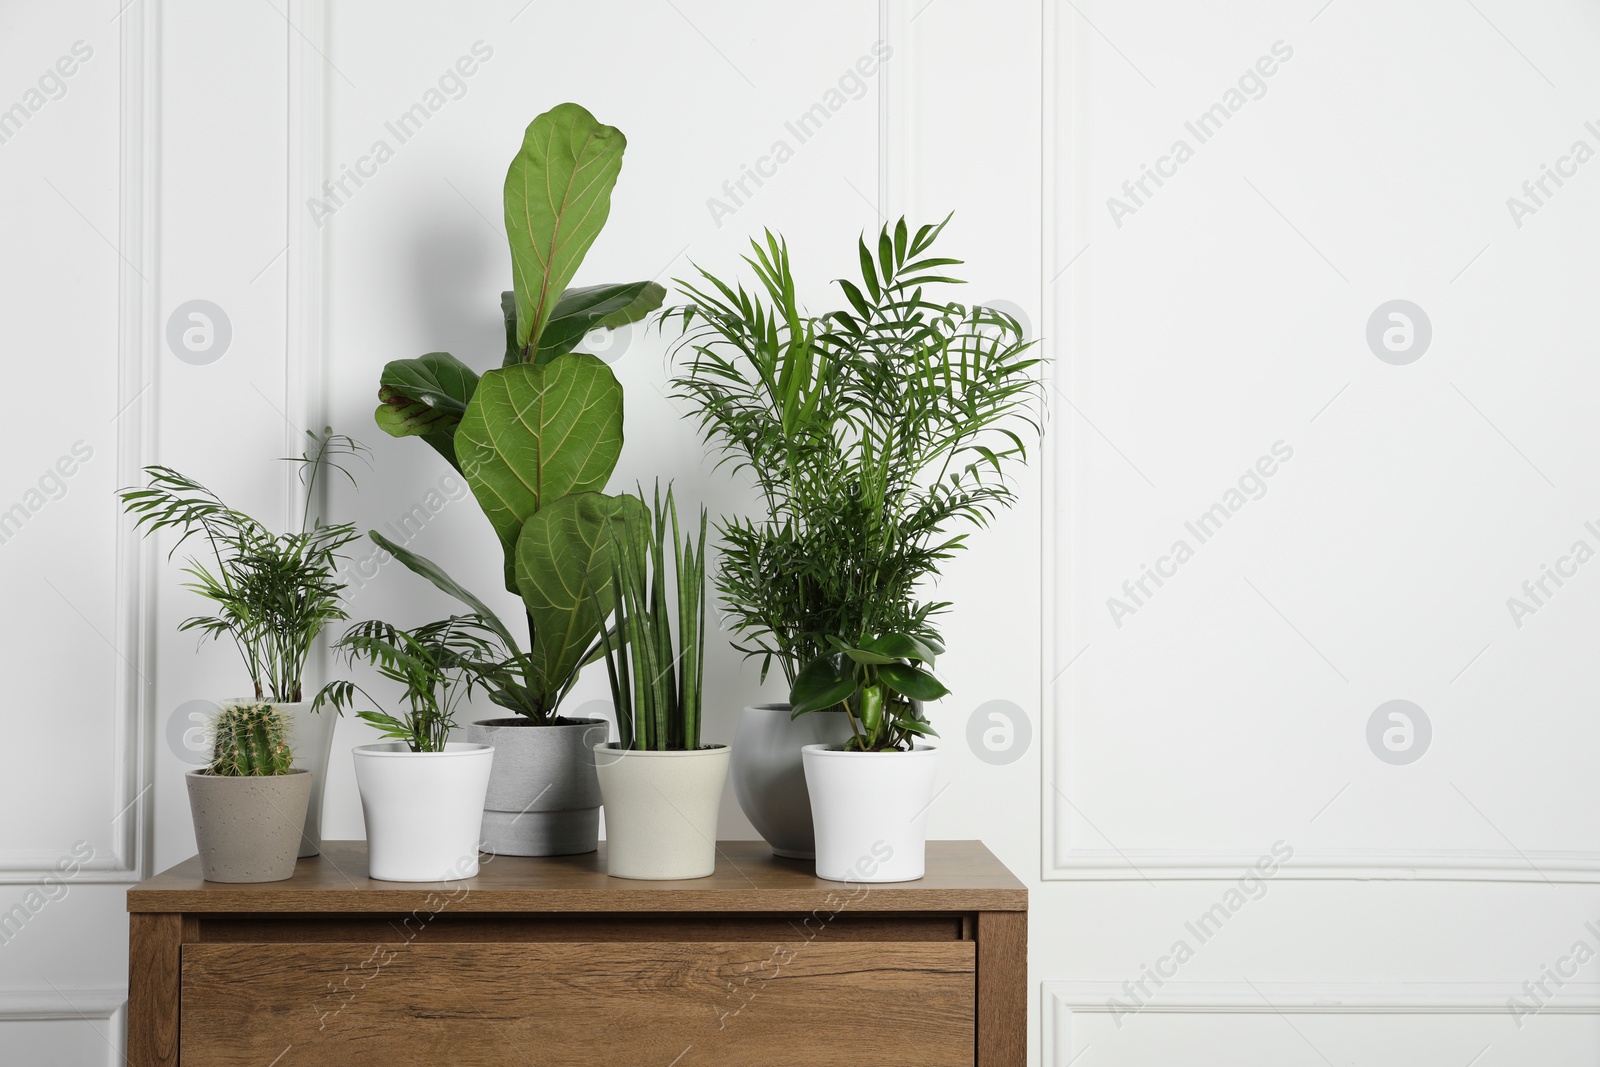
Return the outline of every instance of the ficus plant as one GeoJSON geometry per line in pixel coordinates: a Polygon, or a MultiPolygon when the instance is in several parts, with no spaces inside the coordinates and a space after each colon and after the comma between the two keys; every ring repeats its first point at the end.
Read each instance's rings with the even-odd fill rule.
{"type": "MultiPolygon", "coordinates": [[[[500,366],[479,374],[451,354],[438,352],[388,363],[380,378],[376,422],[393,437],[418,436],[464,476],[501,543],[505,588],[523,599],[529,646],[489,688],[491,699],[536,723],[551,722],[581,667],[598,655],[600,617],[611,596],[610,528],[631,506],[625,498],[602,495],[619,458],[623,440],[623,399],[621,385],[603,361],[576,350],[588,333],[636,322],[660,305],[665,290],[653,280],[570,287],[583,259],[605,224],[627,141],[620,130],[600,123],[580,105],[565,102],[532,120],[510,165],[504,187],[504,213],[513,269],[513,288],[501,295],[506,347],[500,366]]],[[[435,564],[386,545],[408,567],[461,600],[465,591],[435,564]]]]}
{"type": "Polygon", "coordinates": [[[723,520],[717,588],[742,652],[761,660],[763,679],[775,660],[789,683],[796,714],[838,706],[851,715],[852,749],[902,749],[929,732],[919,703],[945,694],[928,669],[941,645],[934,619],[950,605],[925,598],[928,583],[967,540],[959,526],[983,526],[1015,499],[1007,474],[1026,460],[1026,439],[1038,436],[1040,392],[1032,346],[1016,319],[990,306],[955,303],[934,294],[942,286],[961,283],[947,272],[961,262],[934,250],[949,218],[913,231],[903,219],[858,242],[859,278],[836,280],[834,308],[815,314],[801,305],[787,243],[769,232],[744,259],[756,278],[751,286],[700,270],[698,279],[677,282],[687,302],[663,312],[660,321],[677,325],[675,394],[697,407],[703,436],[731,467],[752,477],[762,496],[766,516],[723,520]]]}

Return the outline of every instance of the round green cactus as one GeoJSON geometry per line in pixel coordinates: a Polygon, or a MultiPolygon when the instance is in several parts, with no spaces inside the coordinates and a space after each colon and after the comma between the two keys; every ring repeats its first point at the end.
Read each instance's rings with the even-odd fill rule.
{"type": "Polygon", "coordinates": [[[290,773],[294,756],[287,742],[288,725],[281,711],[270,703],[240,703],[224,705],[212,725],[213,755],[208,770],[210,774],[225,776],[274,776],[290,773]]]}

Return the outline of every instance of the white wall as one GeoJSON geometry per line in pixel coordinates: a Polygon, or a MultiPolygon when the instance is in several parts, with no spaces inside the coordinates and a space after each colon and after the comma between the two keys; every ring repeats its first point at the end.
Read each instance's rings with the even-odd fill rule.
{"type": "MultiPolygon", "coordinates": [[[[1600,843],[1586,758],[1596,744],[1588,566],[1516,621],[1506,603],[1581,538],[1600,550],[1596,473],[1587,456],[1596,167],[1584,166],[1518,221],[1506,201],[1600,125],[1592,79],[1600,15],[1577,3],[1107,3],[834,0],[800,9],[712,2],[392,5],[314,0],[223,7],[187,0],[0,8],[0,108],[23,102],[28,117],[0,145],[0,187],[11,206],[2,281],[20,412],[0,467],[0,509],[24,503],[27,520],[0,545],[13,699],[1,776],[0,913],[22,902],[32,917],[0,947],[0,1031],[31,1063],[115,1060],[125,973],[124,884],[193,852],[183,782],[186,703],[238,688],[232,653],[174,633],[196,606],[159,550],[128,537],[109,493],[147,461],[183,468],[268,519],[284,514],[291,484],[276,458],[325,420],[374,449],[359,493],[335,492],[331,514],[381,528],[436,491],[447,501],[411,542],[482,591],[499,587],[488,526],[425,446],[386,438],[369,421],[383,362],[441,348],[487,368],[502,343],[496,297],[509,276],[498,204],[505,163],[533,114],[573,98],[630,137],[622,181],[580,282],[684,275],[693,260],[724,273],[763,226],[787,235],[814,299],[852,266],[854,237],[884,217],[955,218],[945,242],[967,261],[968,297],[1007,303],[1047,339],[1051,423],[1019,503],[948,569],[944,781],[931,832],[985,840],[1033,890],[1031,1062],[1043,1065],[1193,1063],[1579,1064],[1600,1050],[1600,986],[1583,966],[1519,1027],[1506,1002],[1583,944],[1600,951],[1600,843]],[[1396,298],[1424,309],[1433,338],[1414,363],[1384,362],[1367,343],[1368,318],[1396,298]],[[1367,739],[1376,709],[1399,698],[1423,709],[1432,737],[1397,756],[1367,739]],[[891,58],[803,145],[786,126],[879,50],[891,58]],[[226,351],[179,358],[165,332],[198,299],[232,335],[226,351]],[[384,125],[428,95],[463,55],[474,70],[403,145],[384,125]],[[394,156],[332,203],[321,189],[381,140],[394,156]],[[747,196],[725,190],[781,140],[794,154],[747,196]],[[93,857],[64,887],[34,884],[80,841],[93,857]],[[1205,544],[1184,526],[1216,503],[1239,505],[1205,544]],[[974,745],[994,712],[1014,726],[1009,753],[974,745]],[[1205,143],[1185,126],[1217,103],[1238,105],[1205,143]],[[93,54],[60,83],[38,79],[81,40],[93,54]],[[41,477],[80,440],[93,454],[57,482],[41,477]],[[1281,441],[1271,477],[1228,491],[1281,441]],[[1205,938],[1186,926],[1220,904],[1205,938]],[[1238,882],[1264,856],[1272,875],[1238,882]],[[1163,163],[1181,138],[1193,158],[1163,163]],[[1194,557],[1163,564],[1181,539],[1194,557]]],[[[661,476],[720,514],[750,503],[709,461],[665,389],[667,338],[638,329],[607,352],[627,392],[627,440],[616,486],[661,476]]],[[[354,591],[353,613],[416,622],[444,606],[423,584],[389,567],[354,591]]],[[[710,735],[730,736],[737,707],[774,692],[727,648],[709,658],[710,735]]],[[[347,752],[368,730],[340,723],[326,828],[334,838],[362,833],[347,752]]],[[[723,835],[753,836],[728,797],[723,835]]]]}

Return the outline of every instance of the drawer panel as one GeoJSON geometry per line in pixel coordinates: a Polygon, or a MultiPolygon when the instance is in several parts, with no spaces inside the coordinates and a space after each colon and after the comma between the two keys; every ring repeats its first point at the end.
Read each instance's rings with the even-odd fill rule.
{"type": "Polygon", "coordinates": [[[184,945],[182,960],[181,1059],[184,1067],[339,1065],[343,1067],[532,1064],[547,1067],[606,1065],[828,1067],[869,1063],[879,1067],[971,1067],[974,1061],[975,956],[973,942],[593,942],[408,944],[397,936],[388,943],[229,943],[184,945]]]}

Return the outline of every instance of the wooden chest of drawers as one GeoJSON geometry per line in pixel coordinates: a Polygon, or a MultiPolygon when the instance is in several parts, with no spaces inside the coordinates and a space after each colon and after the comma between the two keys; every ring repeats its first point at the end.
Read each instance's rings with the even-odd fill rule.
{"type": "Polygon", "coordinates": [[[486,857],[478,877],[454,883],[387,883],[368,879],[363,842],[329,842],[322,856],[300,861],[292,880],[253,885],[207,883],[193,858],[130,890],[129,1060],[134,1067],[499,1065],[656,1065],[682,1067],[871,1064],[875,1067],[1023,1067],[1026,1047],[1026,889],[977,842],[930,842],[926,878],[890,886],[816,880],[806,863],[774,858],[761,842],[722,842],[716,873],[705,880],[654,883],[611,879],[604,874],[604,852],[552,859],[486,857]]]}

